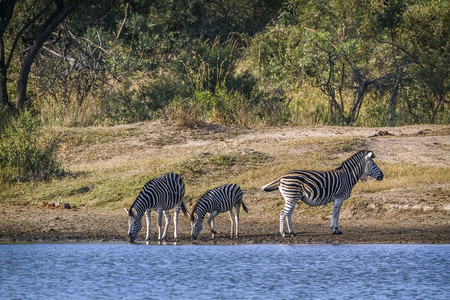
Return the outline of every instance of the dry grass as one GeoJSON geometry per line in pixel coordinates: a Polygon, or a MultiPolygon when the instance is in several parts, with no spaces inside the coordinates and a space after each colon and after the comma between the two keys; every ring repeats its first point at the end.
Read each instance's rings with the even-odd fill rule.
{"type": "MultiPolygon", "coordinates": [[[[377,130],[368,128],[308,127],[261,128],[255,129],[212,126],[189,129],[169,125],[163,122],[153,122],[119,126],[75,129],[63,128],[51,128],[60,138],[60,156],[69,175],[63,178],[46,182],[17,183],[10,186],[3,186],[0,192],[1,203],[20,204],[26,202],[37,206],[44,202],[67,202],[73,205],[110,210],[117,210],[130,205],[146,181],[165,172],[178,172],[184,178],[187,187],[186,199],[189,204],[206,190],[227,182],[239,183],[246,192],[245,200],[253,217],[276,216],[284,204],[279,192],[264,193],[259,190],[262,185],[293,169],[307,169],[328,170],[339,166],[341,162],[360,149],[372,147],[377,155],[376,160],[386,177],[382,182],[370,181],[358,184],[354,190],[354,195],[345,207],[355,207],[361,202],[373,201],[373,194],[378,199],[392,191],[408,194],[421,193],[425,187],[429,193],[438,195],[448,203],[450,175],[450,165],[428,163],[415,159],[403,159],[397,148],[388,148],[403,136],[399,133],[408,132],[408,127],[392,129],[397,135],[386,137],[370,137],[377,130]]],[[[411,148],[420,148],[421,138],[426,137],[433,146],[433,138],[439,141],[440,157],[449,157],[449,142],[448,127],[435,127],[426,135],[407,135],[411,148]]],[[[310,208],[303,205],[298,207],[308,215],[328,216],[332,206],[310,208]]],[[[411,127],[411,133],[418,131],[417,127],[411,127]]],[[[435,157],[431,157],[429,162],[437,161],[435,157]]],[[[396,198],[384,200],[394,202],[396,198]]]]}

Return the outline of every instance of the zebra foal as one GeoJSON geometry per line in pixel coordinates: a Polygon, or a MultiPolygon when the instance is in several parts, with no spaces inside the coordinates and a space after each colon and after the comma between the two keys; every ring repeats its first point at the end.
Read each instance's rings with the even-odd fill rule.
{"type": "Polygon", "coordinates": [[[206,215],[209,214],[209,218],[207,219],[212,235],[213,240],[217,232],[214,229],[214,219],[219,213],[228,212],[231,220],[231,238],[235,237],[238,238],[239,232],[239,215],[241,204],[245,212],[249,211],[242,200],[243,196],[243,190],[236,184],[232,183],[223,185],[208,191],[202,196],[194,206],[191,215],[191,237],[195,240],[203,227],[202,222],[206,215]],[[235,216],[233,213],[233,207],[235,211],[235,216]]]}
{"type": "Polygon", "coordinates": [[[288,233],[291,235],[295,235],[292,229],[291,218],[293,209],[298,200],[302,200],[305,203],[312,206],[324,205],[334,200],[334,204],[330,226],[332,234],[342,234],[339,225],[339,220],[340,208],[344,200],[350,197],[352,189],[359,179],[369,176],[374,178],[379,181],[383,179],[383,173],[372,159],[376,157],[372,151],[364,150],[358,152],[342,163],[340,167],[330,171],[316,171],[302,170],[292,171],[263,186],[262,190],[268,192],[278,189],[282,195],[285,201],[284,207],[280,214],[280,233],[283,237],[287,235],[284,230],[284,222],[287,221],[288,233]]]}
{"type": "Polygon", "coordinates": [[[168,231],[170,219],[170,209],[174,208],[174,238],[178,239],[177,227],[179,210],[182,209],[185,216],[188,214],[183,199],[185,191],[185,185],[182,179],[178,174],[172,173],[167,173],[159,177],[150,180],[145,185],[131,206],[129,210],[125,208],[126,213],[129,217],[128,222],[129,226],[128,235],[131,243],[134,241],[138,233],[142,227],[141,219],[144,214],[146,215],[147,232],[146,236],[146,240],[150,240],[150,231],[151,211],[155,210],[159,216],[157,222],[159,234],[159,240],[165,239],[168,231]],[[163,213],[165,217],[165,226],[163,234],[162,232],[162,217],[163,213]]]}

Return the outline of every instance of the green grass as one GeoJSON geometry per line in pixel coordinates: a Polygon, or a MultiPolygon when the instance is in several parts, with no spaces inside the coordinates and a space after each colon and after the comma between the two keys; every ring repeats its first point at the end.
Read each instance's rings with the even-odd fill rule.
{"type": "MultiPolygon", "coordinates": [[[[252,212],[259,211],[263,213],[278,214],[284,203],[279,193],[261,193],[263,199],[255,200],[252,195],[258,195],[261,186],[294,169],[306,169],[329,170],[339,166],[341,162],[362,147],[363,143],[362,139],[354,137],[307,137],[279,143],[265,140],[235,142],[224,145],[223,139],[212,140],[207,144],[185,144],[184,139],[177,143],[160,138],[158,146],[150,143],[146,146],[136,147],[127,144],[127,139],[140,140],[144,139],[145,130],[140,130],[138,125],[128,126],[97,128],[69,129],[62,128],[52,129],[58,132],[64,154],[64,168],[69,175],[44,181],[7,184],[0,186],[0,204],[21,204],[25,202],[38,206],[43,202],[67,202],[78,207],[83,207],[108,210],[117,210],[131,205],[145,183],[150,179],[166,172],[177,172],[182,176],[186,184],[186,202],[190,203],[207,190],[225,183],[234,182],[241,185],[246,192],[248,201],[252,203],[252,212]],[[113,149],[114,142],[121,143],[113,149]]],[[[353,191],[359,198],[367,194],[378,193],[391,189],[408,189],[413,190],[421,186],[439,185],[447,186],[450,181],[450,167],[421,166],[405,163],[388,163],[377,157],[376,161],[385,174],[385,179],[379,183],[373,180],[357,184],[353,191]]],[[[303,204],[299,209],[303,209],[307,214],[317,214],[328,215],[332,207],[308,208],[303,204]]]]}

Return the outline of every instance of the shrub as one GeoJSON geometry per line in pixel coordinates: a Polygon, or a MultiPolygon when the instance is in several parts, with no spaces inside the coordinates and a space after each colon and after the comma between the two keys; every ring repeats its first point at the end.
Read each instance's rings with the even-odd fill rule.
{"type": "Polygon", "coordinates": [[[54,176],[62,175],[63,172],[59,162],[55,159],[57,144],[56,140],[42,129],[42,125],[38,119],[33,117],[31,113],[26,111],[6,125],[0,137],[0,182],[39,180],[47,180],[54,176]]]}
{"type": "Polygon", "coordinates": [[[203,116],[202,111],[196,102],[192,101],[192,99],[188,98],[183,99],[177,98],[164,108],[162,112],[162,116],[170,121],[170,122],[182,127],[195,128],[203,123],[203,116]]]}

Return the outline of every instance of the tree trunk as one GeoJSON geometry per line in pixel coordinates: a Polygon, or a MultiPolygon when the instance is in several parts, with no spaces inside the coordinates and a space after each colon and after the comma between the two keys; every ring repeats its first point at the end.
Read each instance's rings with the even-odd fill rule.
{"type": "Polygon", "coordinates": [[[402,79],[403,67],[398,67],[396,71],[396,76],[390,100],[389,110],[390,116],[390,125],[391,127],[395,126],[395,113],[398,95],[399,87],[400,89],[400,84],[402,79]]]}
{"type": "Polygon", "coordinates": [[[0,97],[1,105],[7,108],[8,109],[12,109],[13,105],[9,102],[7,90],[7,72],[6,67],[5,67],[3,62],[0,62],[0,97]]]}
{"type": "Polygon", "coordinates": [[[3,41],[3,37],[7,27],[12,17],[16,0],[2,0],[0,3],[0,101],[1,105],[8,109],[12,109],[13,105],[9,102],[7,90],[7,70],[8,68],[6,60],[5,50],[5,46],[3,41]]]}
{"type": "Polygon", "coordinates": [[[357,89],[354,93],[354,99],[353,104],[348,117],[346,119],[347,124],[345,125],[353,125],[356,121],[358,118],[359,114],[365,95],[365,94],[370,83],[371,82],[365,81],[361,82],[357,84],[359,85],[357,89]]]}
{"type": "Polygon", "coordinates": [[[68,15],[74,11],[82,0],[74,1],[68,1],[67,6],[64,6],[64,1],[55,1],[57,7],[54,13],[51,14],[43,25],[37,38],[29,50],[23,62],[17,83],[16,110],[22,110],[26,102],[27,98],[26,94],[27,90],[28,79],[32,63],[44,43],[55,29],[64,19],[68,15]]]}
{"type": "Polygon", "coordinates": [[[3,41],[3,37],[1,34],[0,39],[0,99],[2,106],[7,107],[8,109],[12,108],[12,104],[9,101],[7,91],[7,68],[5,62],[4,46],[3,41]]]}

